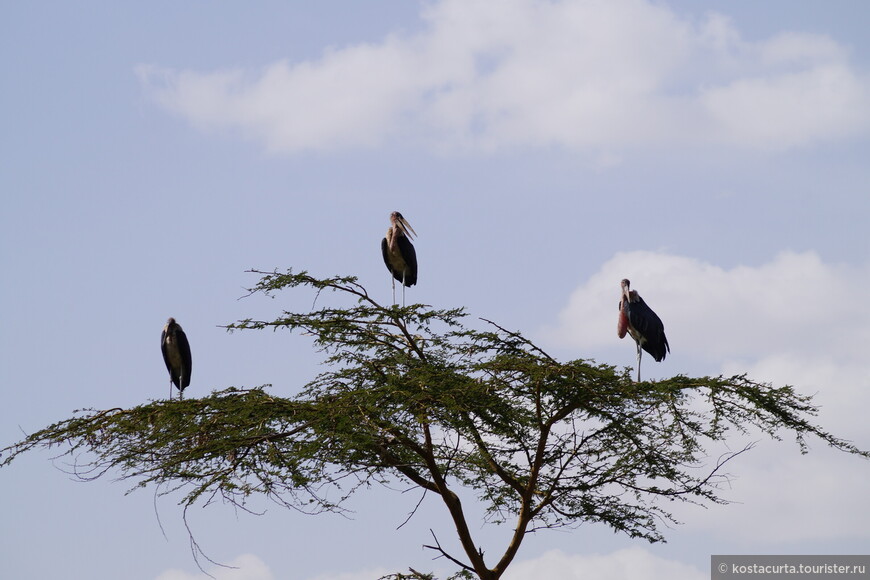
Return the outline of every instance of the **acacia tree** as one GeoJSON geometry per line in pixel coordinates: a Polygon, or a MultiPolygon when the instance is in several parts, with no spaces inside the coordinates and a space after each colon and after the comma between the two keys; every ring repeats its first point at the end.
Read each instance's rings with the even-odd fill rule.
{"type": "MultiPolygon", "coordinates": [[[[309,335],[324,356],[327,369],[290,398],[274,396],[264,388],[221,390],[200,399],[156,401],[129,409],[89,410],[50,426],[3,450],[6,464],[33,447],[61,447],[61,455],[73,457],[74,473],[85,480],[111,472],[140,486],[156,484],[161,493],[181,492],[184,508],[220,497],[243,507],[250,496],[260,494],[304,512],[341,511],[348,497],[365,485],[401,482],[438,496],[451,517],[462,552],[449,553],[437,539],[428,547],[457,566],[456,577],[498,580],[513,561],[527,532],[594,522],[651,542],[663,540],[659,525],[675,521],[659,499],[723,504],[718,488],[727,477],[722,466],[752,445],[709,462],[706,449],[734,432],[757,431],[774,438],[790,432],[805,453],[809,435],[850,454],[870,455],[812,422],[818,408],[789,386],[775,387],[742,376],[690,378],[682,375],[658,382],[633,382],[629,370],[581,359],[561,363],[520,334],[486,320],[473,330],[463,309],[440,310],[419,304],[404,307],[379,305],[353,277],[318,278],[290,271],[265,273],[250,293],[274,296],[283,289],[303,287],[316,293],[315,306],[308,312],[284,312],[273,321],[245,320],[227,326],[228,330],[287,329],[309,335]],[[511,537],[490,561],[475,540],[458,491],[473,490],[490,521],[511,526],[511,537]]],[[[413,570],[390,578],[432,578],[413,570]]]]}

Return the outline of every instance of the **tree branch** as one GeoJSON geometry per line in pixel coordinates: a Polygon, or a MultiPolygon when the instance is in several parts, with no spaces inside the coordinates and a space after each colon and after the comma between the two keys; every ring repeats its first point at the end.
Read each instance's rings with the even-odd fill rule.
{"type": "Polygon", "coordinates": [[[475,569],[447,553],[441,546],[439,541],[433,530],[429,529],[432,535],[436,545],[434,546],[428,545],[424,545],[425,548],[439,552],[441,556],[446,558],[462,568],[475,573],[475,569]]]}

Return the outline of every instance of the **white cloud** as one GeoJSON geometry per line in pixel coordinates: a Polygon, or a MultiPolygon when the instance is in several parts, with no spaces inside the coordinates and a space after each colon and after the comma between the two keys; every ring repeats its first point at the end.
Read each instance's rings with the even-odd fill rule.
{"type": "Polygon", "coordinates": [[[859,289],[870,284],[870,268],[826,264],[814,253],[782,253],[766,264],[726,269],[688,257],[648,251],[618,253],[572,293],[555,326],[544,331],[545,340],[579,348],[604,347],[617,343],[616,324],[620,280],[626,277],[663,320],[671,347],[675,354],[725,362],[732,359],[754,362],[773,355],[790,354],[800,357],[829,355],[837,357],[838,362],[863,359],[866,345],[870,343],[870,310],[855,308],[859,289]]]}
{"type": "Polygon", "coordinates": [[[506,572],[504,576],[505,580],[584,580],[590,578],[598,580],[622,580],[628,578],[635,580],[671,580],[675,578],[682,580],[701,580],[709,576],[709,572],[702,572],[693,567],[683,563],[658,557],[641,548],[630,548],[603,555],[569,555],[557,550],[550,551],[535,559],[515,562],[506,572]]]}
{"type": "MultiPolygon", "coordinates": [[[[860,292],[870,284],[870,267],[826,263],[813,253],[783,253],[764,264],[727,269],[684,256],[655,252],[628,252],[615,255],[572,294],[556,325],[542,332],[548,342],[585,349],[617,345],[616,322],[620,279],[627,276],[651,307],[662,317],[671,347],[668,374],[678,373],[687,360],[703,360],[713,374],[748,374],[751,378],[778,386],[789,384],[812,398],[821,411],[815,422],[864,449],[870,448],[870,427],[862,410],[870,407],[870,382],[865,348],[870,344],[870,309],[863,306],[860,292]]],[[[863,523],[850,515],[870,510],[870,499],[864,491],[868,468],[867,461],[827,448],[822,442],[810,438],[811,453],[802,456],[791,438],[784,434],[784,442],[772,442],[757,434],[728,441],[735,448],[756,439],[763,442],[728,467],[735,476],[732,488],[723,490],[723,497],[739,503],[703,510],[693,506],[676,506],[676,515],[690,529],[745,541],[748,545],[870,537],[863,523]]]]}
{"type": "MultiPolygon", "coordinates": [[[[737,503],[702,512],[690,506],[677,507],[677,516],[692,530],[711,533],[725,539],[739,538],[749,549],[759,545],[785,545],[801,542],[835,541],[860,538],[870,541],[870,531],[854,514],[870,511],[870,503],[865,484],[870,466],[867,461],[829,448],[817,439],[809,439],[810,453],[802,456],[791,437],[783,433],[783,442],[770,441],[758,436],[750,436],[744,441],[759,440],[757,447],[737,460],[728,469],[735,476],[731,486],[723,491],[723,496],[737,503]]],[[[752,365],[740,360],[725,361],[722,370],[725,375],[747,373],[751,378],[779,385],[793,384],[799,392],[813,395],[813,402],[821,408],[815,421],[833,434],[852,442],[862,449],[870,449],[870,427],[862,410],[870,407],[870,374],[864,356],[847,353],[842,356],[834,350],[809,354],[797,352],[764,355],[752,365]]]]}
{"type": "Polygon", "coordinates": [[[791,32],[784,32],[758,45],[758,56],[765,65],[797,65],[809,64],[813,65],[845,60],[847,56],[845,49],[826,36],[791,32]]]}
{"type": "Polygon", "coordinates": [[[866,108],[869,101],[867,83],[844,64],[834,63],[817,66],[797,72],[772,76],[738,79],[727,85],[706,89],[701,92],[700,100],[706,112],[713,119],[719,140],[736,144],[748,144],[761,149],[778,149],[784,146],[798,146],[822,139],[844,137],[866,130],[869,116],[866,108]]]}
{"type": "MultiPolygon", "coordinates": [[[[868,512],[870,501],[866,494],[867,460],[824,447],[818,442],[811,441],[811,452],[802,456],[793,442],[785,438],[783,442],[761,441],[748,453],[741,456],[730,465],[728,471],[732,478],[729,485],[721,491],[721,496],[734,503],[703,510],[691,505],[670,506],[687,532],[708,534],[732,543],[739,540],[748,550],[763,546],[772,551],[778,546],[792,546],[802,542],[813,544],[845,540],[870,542],[870,531],[854,514],[868,512]]],[[[844,435],[848,430],[823,412],[820,421],[836,434],[844,435]]],[[[865,435],[855,442],[864,448],[868,447],[865,427],[865,435]]],[[[861,397],[860,404],[866,404],[866,397],[861,397]]]]}
{"type": "Polygon", "coordinates": [[[443,0],[427,6],[421,15],[425,28],[415,35],[391,35],[377,42],[327,50],[319,59],[301,62],[279,61],[259,71],[179,71],[144,65],[137,68],[140,79],[155,100],[201,129],[233,129],[277,152],[377,146],[395,140],[439,147],[482,149],[552,145],[594,151],[647,145],[725,143],[733,146],[776,150],[865,133],[870,126],[868,78],[849,64],[847,51],[826,36],[785,32],[758,43],[746,42],[729,19],[716,13],[695,25],[660,4],[645,0],[569,1],[508,0],[495,9],[485,0],[443,0]]]}
{"type": "Polygon", "coordinates": [[[245,136],[264,143],[268,150],[322,149],[333,146],[371,146],[379,143],[392,132],[405,107],[412,105],[407,95],[419,89],[407,80],[414,79],[412,56],[389,41],[379,46],[358,46],[351,49],[328,52],[319,62],[291,65],[283,61],[268,66],[253,80],[241,70],[234,70],[202,74],[191,71],[176,71],[148,66],[140,66],[136,71],[159,103],[184,117],[200,129],[239,129],[245,136]]]}
{"type": "Polygon", "coordinates": [[[213,580],[259,580],[274,580],[274,576],[266,564],[256,556],[251,554],[242,554],[224,566],[212,566],[207,573],[190,573],[176,569],[167,570],[155,578],[155,580],[213,580]]]}

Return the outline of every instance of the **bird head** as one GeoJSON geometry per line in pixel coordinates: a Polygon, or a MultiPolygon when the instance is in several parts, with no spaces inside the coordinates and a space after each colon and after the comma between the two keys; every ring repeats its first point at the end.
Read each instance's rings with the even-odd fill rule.
{"type": "Polygon", "coordinates": [[[630,281],[627,279],[623,279],[621,282],[621,300],[620,305],[623,301],[626,302],[630,302],[631,300],[630,281]]]}
{"type": "Polygon", "coordinates": [[[390,217],[391,223],[395,229],[397,229],[410,239],[414,236],[416,236],[416,233],[407,220],[402,215],[399,211],[393,211],[390,217]]]}
{"type": "Polygon", "coordinates": [[[165,324],[164,331],[167,333],[174,333],[176,329],[180,329],[180,327],[174,318],[175,317],[170,317],[167,321],[166,326],[165,324]]]}

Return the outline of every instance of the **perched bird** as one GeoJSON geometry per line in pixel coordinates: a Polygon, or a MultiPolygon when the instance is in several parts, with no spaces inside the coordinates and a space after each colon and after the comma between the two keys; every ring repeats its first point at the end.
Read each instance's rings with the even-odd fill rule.
{"type": "Polygon", "coordinates": [[[642,349],[647,351],[657,362],[663,361],[669,351],[669,345],[665,335],[663,323],[656,313],[649,307],[635,290],[630,290],[630,283],[629,279],[622,279],[621,284],[622,295],[619,304],[618,335],[621,340],[628,332],[637,344],[637,362],[638,382],[640,382],[640,365],[642,349]]]}
{"type": "Polygon", "coordinates": [[[189,386],[191,378],[192,359],[189,343],[185,333],[175,319],[170,317],[163,329],[161,335],[161,349],[164,361],[170,376],[170,400],[172,396],[172,384],[179,389],[179,398],[183,398],[183,390],[189,386]]]}
{"type": "Polygon", "coordinates": [[[382,253],[385,264],[392,275],[393,295],[393,301],[395,305],[395,281],[402,282],[403,307],[404,305],[404,288],[412,286],[417,283],[417,262],[415,249],[409,238],[416,233],[400,212],[394,211],[390,216],[391,227],[387,231],[385,238],[381,242],[382,253]]]}

